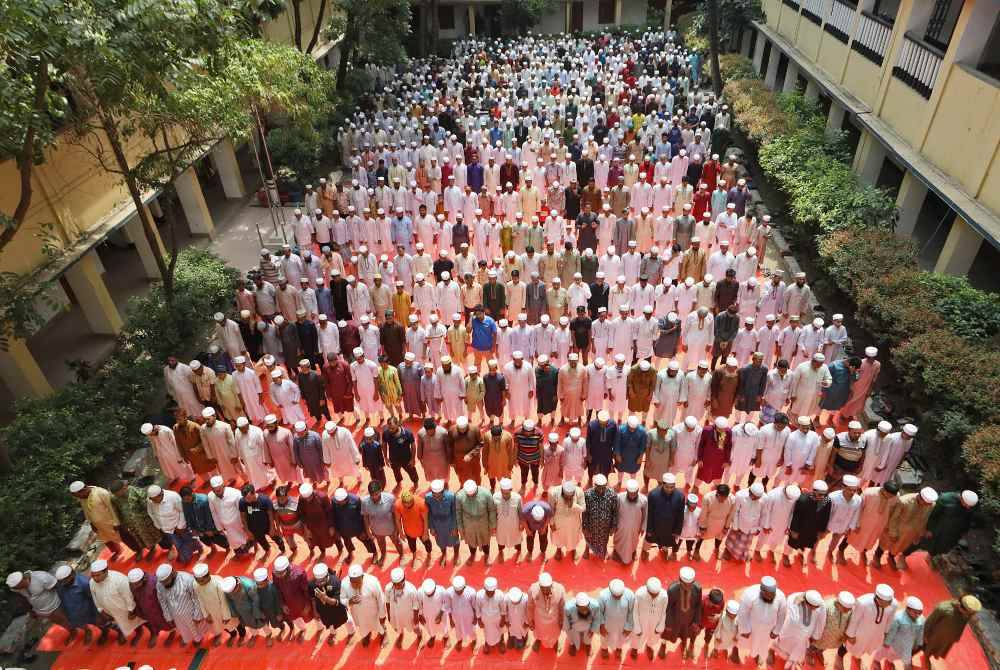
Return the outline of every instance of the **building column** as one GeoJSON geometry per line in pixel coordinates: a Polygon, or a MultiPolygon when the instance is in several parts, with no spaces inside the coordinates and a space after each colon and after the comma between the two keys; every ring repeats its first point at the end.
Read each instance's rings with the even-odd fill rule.
{"type": "Polygon", "coordinates": [[[28,348],[25,341],[19,338],[10,337],[7,350],[0,350],[0,377],[14,397],[29,396],[39,398],[51,394],[53,389],[28,348]]]}
{"type": "Polygon", "coordinates": [[[831,103],[826,128],[827,131],[839,131],[842,129],[847,109],[834,100],[831,100],[831,103]]]}
{"type": "Polygon", "coordinates": [[[614,21],[616,26],[620,26],[622,22],[622,12],[623,0],[615,0],[614,11],[614,21]]]}
{"type": "MultiPolygon", "coordinates": [[[[128,239],[135,247],[142,264],[146,278],[153,280],[162,279],[156,260],[156,256],[145,234],[140,216],[135,216],[124,226],[124,231],[128,239]]],[[[166,256],[164,247],[158,231],[154,224],[153,229],[157,247],[156,251],[162,259],[166,256]]],[[[146,211],[152,222],[152,214],[147,206],[146,211]]]]}
{"type": "Polygon", "coordinates": [[[158,217],[163,217],[163,212],[161,206],[159,205],[158,198],[155,197],[145,204],[153,216],[158,217]]]}
{"type": "Polygon", "coordinates": [[[804,97],[806,101],[814,103],[818,101],[819,97],[819,88],[813,79],[807,79],[807,84],[804,93],[804,97]]]}
{"type": "Polygon", "coordinates": [[[768,64],[768,68],[765,77],[764,82],[767,87],[773,90],[776,83],[777,73],[781,56],[781,52],[773,43],[772,45],[768,64]]]}
{"type": "Polygon", "coordinates": [[[873,185],[877,182],[886,156],[886,151],[876,137],[866,130],[862,135],[854,160],[853,168],[863,182],[873,185]]]}
{"type": "Polygon", "coordinates": [[[794,92],[797,88],[797,83],[799,71],[799,67],[797,63],[790,58],[787,66],[783,87],[783,92],[788,93],[794,92]]]}
{"type": "Polygon", "coordinates": [[[763,34],[758,32],[754,50],[752,57],[754,72],[759,74],[761,67],[763,58],[763,54],[765,50],[767,41],[763,34]]]}
{"type": "Polygon", "coordinates": [[[664,31],[669,31],[671,27],[672,11],[672,0],[666,0],[665,4],[664,13],[664,31]]]}
{"type": "Polygon", "coordinates": [[[192,234],[214,236],[214,224],[196,173],[193,167],[189,168],[175,178],[174,184],[180,200],[182,208],[192,234]]]}
{"type": "Polygon", "coordinates": [[[935,272],[957,275],[966,275],[975,259],[983,240],[982,236],[975,230],[960,216],[957,216],[934,267],[935,272]]]}
{"type": "Polygon", "coordinates": [[[213,164],[219,176],[226,197],[236,199],[245,197],[246,193],[234,147],[230,138],[224,138],[218,143],[213,148],[210,154],[213,164]]]}
{"type": "Polygon", "coordinates": [[[745,57],[752,58],[752,55],[750,51],[751,41],[750,35],[753,33],[752,29],[748,31],[743,31],[740,53],[745,57]]]}
{"type": "Polygon", "coordinates": [[[467,8],[468,23],[469,31],[469,35],[474,36],[476,35],[476,19],[474,6],[471,3],[467,8]]]}
{"type": "Polygon", "coordinates": [[[115,335],[120,332],[123,324],[122,319],[101,275],[99,263],[94,250],[90,250],[65,272],[65,276],[92,331],[99,334],[115,335]]]}
{"type": "Polygon", "coordinates": [[[571,17],[572,15],[572,4],[573,0],[566,0],[565,7],[565,32],[570,34],[572,27],[571,25],[572,21],[571,17]]]}
{"type": "Polygon", "coordinates": [[[920,212],[923,207],[928,190],[925,184],[908,170],[904,175],[898,193],[896,203],[899,215],[895,231],[896,235],[903,238],[909,238],[914,231],[920,212]]]}

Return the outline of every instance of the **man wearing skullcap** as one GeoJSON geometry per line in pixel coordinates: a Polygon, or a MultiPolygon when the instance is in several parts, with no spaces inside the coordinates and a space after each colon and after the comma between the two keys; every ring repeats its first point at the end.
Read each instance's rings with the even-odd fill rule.
{"type": "MultiPolygon", "coordinates": [[[[204,423],[200,428],[201,442],[205,449],[206,454],[215,462],[217,471],[226,481],[232,483],[243,474],[232,426],[228,423],[218,419],[216,412],[212,407],[207,407],[202,412],[204,423]]],[[[272,389],[276,386],[272,384],[272,389]]]]}
{"type": "Polygon", "coordinates": [[[783,622],[780,623],[775,644],[777,654],[785,659],[785,667],[801,667],[812,643],[820,637],[825,629],[826,609],[822,595],[816,590],[788,594],[786,601],[786,610],[783,622]]]}
{"type": "Polygon", "coordinates": [[[374,575],[366,574],[361,565],[353,564],[348,570],[348,579],[340,583],[340,601],[349,611],[355,627],[355,635],[361,637],[362,646],[366,647],[370,644],[372,635],[379,635],[379,646],[384,642],[385,630],[384,624],[387,616],[386,609],[385,594],[378,580],[374,575]]]}
{"type": "Polygon", "coordinates": [[[417,589],[409,580],[405,579],[405,574],[402,568],[398,567],[392,570],[390,574],[390,582],[384,586],[384,595],[388,612],[388,621],[397,634],[396,643],[396,649],[402,648],[404,633],[411,632],[419,634],[418,625],[419,621],[420,599],[417,589]]]}
{"type": "Polygon", "coordinates": [[[618,498],[614,491],[609,488],[607,478],[603,473],[592,476],[592,487],[584,493],[584,510],[582,516],[582,530],[586,543],[584,558],[588,558],[592,554],[602,560],[607,556],[608,541],[618,524],[618,498]]]}
{"type": "Polygon", "coordinates": [[[456,496],[456,514],[457,528],[461,537],[469,546],[471,554],[469,559],[470,563],[474,562],[480,548],[484,554],[484,561],[488,563],[489,559],[491,537],[495,532],[497,523],[496,508],[491,492],[487,489],[480,486],[473,480],[466,480],[461,491],[456,496]]]}
{"type": "MultiPolygon", "coordinates": [[[[171,642],[175,636],[174,625],[167,620],[157,592],[158,577],[154,574],[146,572],[140,568],[134,568],[127,573],[129,584],[135,603],[135,614],[144,621],[143,627],[150,632],[149,648],[155,646],[159,632],[170,630],[171,634],[166,641],[171,642]]],[[[141,630],[132,641],[137,642],[142,635],[141,630]]]]}
{"type": "Polygon", "coordinates": [[[940,493],[927,522],[927,529],[923,539],[906,553],[924,548],[932,557],[950,551],[957,546],[959,542],[972,526],[973,510],[979,502],[978,494],[970,490],[940,493]]]}
{"type": "Polygon", "coordinates": [[[845,651],[860,660],[863,655],[877,653],[885,643],[885,635],[895,616],[898,606],[893,589],[885,583],[877,585],[873,593],[868,593],[857,598],[846,632],[845,651]]]}
{"type": "Polygon", "coordinates": [[[898,660],[902,663],[904,670],[912,670],[912,656],[923,645],[925,620],[923,614],[923,602],[915,596],[910,596],[903,602],[904,606],[897,611],[886,633],[883,645],[874,655],[873,660],[877,661],[881,660],[883,670],[891,670],[894,666],[894,662],[898,660]]]}
{"type": "Polygon", "coordinates": [[[451,585],[446,590],[448,601],[448,611],[451,624],[457,638],[455,646],[456,651],[461,650],[465,642],[471,640],[470,644],[474,649],[476,634],[475,628],[476,622],[476,590],[468,586],[464,577],[457,574],[451,581],[451,585]]]}
{"type": "Polygon", "coordinates": [[[627,588],[621,579],[613,579],[608,586],[600,591],[598,599],[604,619],[600,630],[602,646],[601,653],[602,658],[608,658],[612,649],[617,659],[621,659],[624,651],[628,648],[635,625],[635,594],[631,589],[627,588]]]}
{"type": "Polygon", "coordinates": [[[451,464],[460,481],[464,482],[470,479],[478,483],[481,479],[481,472],[483,440],[480,426],[471,425],[466,416],[459,416],[452,427],[448,431],[446,443],[452,460],[451,464]]]}
{"type": "Polygon", "coordinates": [[[905,552],[921,540],[925,535],[929,518],[935,506],[939,496],[933,488],[925,487],[918,492],[900,495],[899,502],[891,511],[885,527],[879,539],[879,545],[874,554],[875,565],[881,564],[882,554],[887,552],[889,565],[894,569],[906,569],[905,552]]]}
{"type": "Polygon", "coordinates": [[[740,645],[761,668],[767,660],[773,659],[774,650],[772,646],[774,640],[778,635],[786,615],[786,597],[773,577],[764,576],[758,584],[750,586],[743,591],[739,601],[738,625],[740,636],[740,645]]]}
{"type": "Polygon", "coordinates": [[[859,552],[862,564],[867,565],[869,560],[868,552],[874,548],[885,528],[893,509],[899,504],[898,485],[892,481],[888,481],[884,486],[866,488],[860,495],[862,500],[859,515],[859,521],[857,527],[847,535],[841,543],[840,551],[841,557],[848,544],[859,552]]]}
{"type": "Polygon", "coordinates": [[[118,531],[126,545],[135,552],[137,560],[144,560],[148,549],[151,557],[162,537],[162,533],[154,524],[147,510],[147,497],[145,489],[130,485],[123,480],[115,480],[109,487],[113,495],[111,502],[121,522],[118,531]]]}
{"type": "Polygon", "coordinates": [[[395,513],[395,496],[389,493],[384,492],[382,483],[378,481],[371,481],[368,485],[368,495],[363,497],[361,503],[361,509],[367,534],[374,539],[377,547],[374,558],[375,563],[379,565],[383,564],[386,558],[387,540],[391,540],[396,549],[398,554],[402,555],[403,547],[395,513]]]}
{"type": "Polygon", "coordinates": [[[90,564],[90,587],[98,612],[111,618],[117,627],[119,644],[124,644],[127,637],[144,624],[144,620],[133,614],[137,608],[126,574],[113,570],[109,570],[107,561],[99,559],[90,564]]]}
{"type": "Polygon", "coordinates": [[[846,402],[840,409],[841,416],[847,418],[857,418],[862,414],[865,403],[880,374],[881,364],[877,358],[879,352],[876,347],[869,346],[865,350],[865,357],[856,373],[856,377],[851,384],[849,397],[846,402]]]}
{"type": "Polygon", "coordinates": [[[121,551],[121,537],[116,528],[122,523],[114,507],[111,491],[98,486],[85,484],[81,481],[73,481],[69,487],[70,495],[77,499],[83,511],[84,517],[88,520],[99,539],[103,541],[112,553],[112,561],[121,551]]]}
{"type": "Polygon", "coordinates": [[[190,573],[174,569],[168,564],[162,564],[157,568],[155,589],[165,620],[172,623],[181,636],[181,647],[190,644],[200,644],[205,630],[205,616],[197,596],[194,578],[190,573]]]}
{"type": "Polygon", "coordinates": [[[353,351],[355,360],[350,363],[351,376],[355,399],[361,411],[355,410],[359,417],[363,414],[366,421],[376,425],[381,422],[383,407],[377,387],[379,368],[377,362],[366,358],[363,348],[357,347],[353,351]]]}
{"type": "Polygon", "coordinates": [[[181,480],[187,483],[193,483],[195,475],[191,467],[179,449],[172,430],[166,426],[146,423],[141,426],[140,431],[148,439],[162,471],[168,482],[172,483],[181,480]]]}
{"type": "Polygon", "coordinates": [[[212,645],[216,647],[221,644],[223,632],[230,631],[228,643],[230,647],[236,634],[234,630],[237,623],[222,586],[224,577],[217,575],[210,574],[209,566],[203,563],[195,565],[192,573],[195,581],[195,592],[206,618],[208,630],[215,634],[212,645]]]}
{"type": "Polygon", "coordinates": [[[594,634],[603,631],[604,620],[602,607],[600,601],[590,596],[585,592],[579,591],[574,598],[567,601],[565,607],[564,628],[569,646],[569,654],[574,657],[581,647],[589,657],[591,642],[594,634]]]}
{"type": "MultiPolygon", "coordinates": [[[[195,493],[191,487],[186,486],[181,488],[179,492],[182,502],[183,513],[187,527],[190,531],[209,551],[214,552],[216,546],[221,548],[224,554],[230,550],[228,541],[224,533],[220,532],[215,522],[207,494],[195,493]]],[[[145,490],[142,495],[145,499],[145,490]]]]}
{"type": "Polygon", "coordinates": [[[355,406],[354,393],[354,382],[352,377],[350,364],[346,358],[339,354],[332,353],[327,355],[327,360],[322,369],[325,390],[333,411],[340,418],[345,418],[349,412],[355,424],[359,421],[359,415],[355,406]]]}
{"type": "Polygon", "coordinates": [[[226,486],[222,476],[217,475],[210,480],[211,490],[208,494],[208,505],[216,528],[222,531],[225,535],[230,547],[240,556],[246,553],[248,539],[239,508],[239,502],[243,499],[238,489],[226,486]]]}
{"type": "Polygon", "coordinates": [[[75,571],[69,564],[62,564],[53,573],[56,580],[55,592],[59,599],[61,612],[66,618],[64,625],[69,631],[68,644],[74,641],[81,628],[84,633],[83,643],[89,645],[92,639],[92,626],[96,626],[101,632],[98,642],[103,642],[106,638],[110,626],[99,618],[90,587],[90,577],[75,571]]]}
{"type": "Polygon", "coordinates": [[[665,615],[663,632],[661,636],[664,640],[679,641],[678,649],[683,659],[692,659],[694,643],[701,623],[703,602],[701,585],[695,579],[696,575],[693,568],[686,566],[681,568],[678,579],[671,583],[667,590],[668,603],[665,615]]]}
{"type": "Polygon", "coordinates": [[[954,644],[960,640],[970,620],[981,611],[982,606],[978,598],[972,595],[965,595],[961,597],[943,601],[937,605],[925,621],[924,630],[923,649],[925,656],[929,659],[945,659],[954,644]]]}

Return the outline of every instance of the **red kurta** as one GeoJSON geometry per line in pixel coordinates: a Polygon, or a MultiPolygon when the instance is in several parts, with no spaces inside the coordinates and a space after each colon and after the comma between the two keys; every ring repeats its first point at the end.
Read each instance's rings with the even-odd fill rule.
{"type": "Polygon", "coordinates": [[[303,569],[297,565],[292,564],[283,576],[275,575],[273,581],[281,596],[283,605],[288,608],[288,619],[302,618],[307,621],[312,620],[312,594],[309,588],[308,579],[303,569]]]}
{"type": "Polygon", "coordinates": [[[693,209],[692,213],[696,221],[701,222],[704,212],[710,211],[711,203],[711,196],[710,191],[699,189],[695,194],[693,200],[693,209]]]}
{"type": "Polygon", "coordinates": [[[308,534],[307,538],[312,546],[317,546],[326,549],[334,544],[334,534],[331,527],[329,498],[324,494],[316,491],[309,498],[300,497],[298,501],[298,510],[299,516],[308,534]]]}
{"type": "Polygon", "coordinates": [[[335,412],[344,412],[353,411],[354,404],[353,385],[349,364],[343,359],[339,359],[335,364],[328,364],[323,367],[322,373],[324,378],[326,393],[332,404],[335,412]]]}
{"type": "Polygon", "coordinates": [[[732,443],[732,436],[731,429],[727,428],[721,431],[712,424],[704,427],[699,443],[698,456],[700,463],[698,478],[705,482],[709,482],[721,478],[726,465],[730,462],[730,458],[732,443]]]}
{"type": "Polygon", "coordinates": [[[703,166],[701,180],[708,185],[709,194],[716,189],[717,182],[720,166],[718,161],[712,160],[707,160],[703,166]]]}

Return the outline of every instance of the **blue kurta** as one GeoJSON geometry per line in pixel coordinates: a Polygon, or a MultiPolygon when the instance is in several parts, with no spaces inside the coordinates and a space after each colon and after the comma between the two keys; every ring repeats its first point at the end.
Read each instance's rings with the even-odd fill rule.
{"type": "Polygon", "coordinates": [[[606,474],[610,471],[613,453],[618,433],[618,425],[613,421],[609,421],[603,428],[598,420],[593,420],[587,425],[586,440],[587,452],[591,465],[595,470],[606,474]]]}
{"type": "Polygon", "coordinates": [[[619,427],[617,440],[614,449],[616,455],[620,460],[616,468],[622,472],[635,474],[639,469],[641,460],[647,446],[648,439],[645,427],[639,426],[633,431],[626,424],[619,427]]]}
{"type": "Polygon", "coordinates": [[[77,628],[89,625],[96,625],[98,613],[92,597],[89,577],[76,573],[74,581],[66,585],[60,582],[56,587],[63,609],[71,626],[77,628]]]}
{"type": "Polygon", "coordinates": [[[826,389],[820,404],[821,409],[832,411],[838,410],[847,402],[855,373],[851,371],[845,360],[838,360],[828,366],[832,381],[831,386],[826,389]]]}
{"type": "Polygon", "coordinates": [[[455,494],[449,491],[443,491],[441,500],[436,498],[429,491],[425,496],[425,500],[428,511],[428,525],[439,547],[457,546],[459,542],[457,528],[456,503],[455,494]]]}

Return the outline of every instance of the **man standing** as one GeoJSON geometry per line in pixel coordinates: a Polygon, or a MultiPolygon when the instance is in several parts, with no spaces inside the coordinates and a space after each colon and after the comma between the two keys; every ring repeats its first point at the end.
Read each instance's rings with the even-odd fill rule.
{"type": "Polygon", "coordinates": [[[923,647],[927,658],[945,659],[953,645],[960,640],[968,623],[982,608],[980,601],[974,595],[965,595],[960,598],[943,601],[937,605],[925,621],[923,647]]]}
{"type": "Polygon", "coordinates": [[[574,600],[565,604],[565,620],[564,627],[566,632],[570,655],[575,656],[582,645],[588,657],[590,652],[590,645],[594,632],[603,631],[603,613],[600,601],[589,596],[586,592],[580,591],[576,595],[574,600]]]}
{"type": "Polygon", "coordinates": [[[759,482],[754,482],[749,488],[739,491],[735,496],[735,502],[730,530],[727,538],[725,558],[736,561],[749,561],[751,553],[751,546],[755,536],[759,535],[762,528],[764,486],[759,482]]]}
{"type": "Polygon", "coordinates": [[[883,532],[893,510],[899,504],[898,485],[892,481],[888,481],[883,487],[870,487],[862,491],[858,525],[841,542],[840,551],[842,555],[848,543],[859,553],[862,564],[867,565],[869,561],[868,552],[874,548],[883,532]]]}
{"type": "Polygon", "coordinates": [[[679,579],[671,584],[667,590],[667,603],[662,639],[680,642],[678,649],[682,654],[682,659],[692,659],[694,642],[700,630],[703,604],[701,586],[695,579],[695,569],[685,565],[679,572],[679,579]]]}
{"type": "Polygon", "coordinates": [[[515,551],[515,560],[520,559],[522,537],[521,500],[520,494],[512,491],[512,481],[507,477],[502,477],[500,481],[500,491],[493,493],[497,519],[496,538],[498,546],[498,559],[500,563],[504,563],[506,549],[512,547],[515,551]]]}
{"type": "Polygon", "coordinates": [[[585,559],[592,553],[602,560],[606,558],[609,538],[617,526],[618,522],[618,499],[615,493],[608,488],[606,475],[598,474],[592,477],[593,487],[584,493],[584,511],[582,515],[582,531],[587,544],[584,556],[585,559]]]}
{"type": "Polygon", "coordinates": [[[239,504],[242,499],[240,492],[234,488],[226,486],[222,476],[216,475],[210,481],[211,490],[207,497],[215,527],[224,533],[230,547],[234,549],[237,556],[241,556],[247,552],[248,539],[239,508],[239,504]]]}
{"type": "Polygon", "coordinates": [[[794,504],[788,531],[788,552],[783,559],[783,565],[789,567],[793,564],[797,552],[801,551],[804,565],[809,559],[808,552],[813,551],[813,563],[817,563],[816,544],[825,535],[828,527],[831,507],[827,494],[828,486],[824,480],[813,481],[812,491],[802,493],[794,504]]]}
{"type": "Polygon", "coordinates": [[[114,507],[111,492],[101,487],[88,485],[79,480],[72,482],[69,486],[69,491],[72,496],[78,499],[85,518],[89,521],[98,538],[103,541],[111,552],[111,560],[115,560],[121,551],[121,538],[117,528],[122,524],[114,507]]]}
{"type": "Polygon", "coordinates": [[[470,563],[475,561],[478,549],[482,549],[485,563],[489,564],[490,543],[497,526],[496,508],[491,492],[470,479],[464,483],[462,492],[456,496],[455,508],[457,529],[460,535],[470,548],[470,563]]]}
{"type": "Polygon", "coordinates": [[[662,475],[660,486],[649,493],[648,500],[649,509],[647,517],[646,536],[646,548],[648,549],[655,545],[659,547],[665,559],[676,560],[677,537],[681,531],[684,517],[685,495],[676,488],[676,476],[668,472],[662,475]]]}
{"type": "Polygon", "coordinates": [[[789,532],[789,527],[794,507],[801,494],[800,488],[795,484],[774,488],[764,496],[762,515],[762,532],[756,546],[756,561],[765,560],[767,548],[772,548],[775,560],[782,555],[784,543],[789,532]]]}
{"type": "Polygon", "coordinates": [[[195,581],[190,573],[175,570],[170,564],[163,563],[156,570],[156,591],[165,619],[173,624],[181,636],[181,647],[191,643],[198,644],[202,642],[205,615],[198,600],[195,581]]]}
{"type": "Polygon", "coordinates": [[[498,583],[495,577],[489,576],[484,579],[484,588],[476,593],[475,608],[476,616],[484,632],[485,644],[484,653],[488,655],[494,650],[498,648],[502,654],[506,649],[503,639],[503,630],[506,626],[506,614],[507,610],[505,593],[498,589],[498,583]]]}
{"type": "Polygon", "coordinates": [[[529,588],[527,600],[527,620],[528,628],[534,632],[535,640],[532,649],[537,652],[543,645],[548,648],[556,647],[563,627],[564,613],[567,604],[565,588],[554,580],[548,572],[542,572],[535,583],[529,588]]]}
{"type": "Polygon", "coordinates": [[[176,491],[162,489],[159,485],[153,485],[147,488],[147,512],[154,525],[169,539],[177,556],[183,564],[189,563],[196,551],[199,555],[203,548],[200,542],[192,536],[185,519],[182,498],[176,491]]]}
{"type": "Polygon", "coordinates": [[[396,567],[390,573],[390,583],[385,586],[384,597],[388,614],[388,622],[397,633],[396,642],[396,649],[402,649],[404,634],[408,632],[416,633],[419,638],[418,627],[418,620],[420,604],[417,589],[412,583],[405,579],[405,574],[402,568],[396,567]]]}
{"type": "Polygon", "coordinates": [[[879,539],[879,546],[874,555],[875,563],[880,565],[883,552],[888,553],[888,563],[894,569],[906,569],[904,552],[918,542],[925,534],[928,520],[938,499],[938,495],[932,487],[925,487],[918,493],[911,493],[900,497],[899,502],[890,513],[885,529],[879,539]]]}
{"type": "Polygon", "coordinates": [[[445,589],[441,586],[436,584],[433,579],[428,578],[423,581],[419,596],[420,600],[419,620],[423,625],[426,632],[430,638],[427,643],[428,648],[434,648],[437,636],[441,636],[443,640],[447,638],[449,625],[450,600],[445,589]]]}
{"type": "Polygon", "coordinates": [[[604,620],[601,627],[602,646],[601,657],[607,659],[610,655],[610,650],[614,649],[616,659],[621,659],[624,651],[629,645],[630,638],[635,627],[634,623],[635,593],[630,589],[626,588],[624,582],[620,579],[613,579],[607,588],[600,590],[599,601],[604,620]]]}
{"type": "Polygon", "coordinates": [[[647,526],[647,497],[639,492],[639,481],[630,478],[626,483],[626,491],[618,494],[618,524],[614,531],[613,544],[613,559],[625,565],[631,564],[639,551],[642,535],[647,526]]]}
{"type": "Polygon", "coordinates": [[[458,639],[454,647],[456,651],[460,651],[464,643],[471,639],[471,645],[474,650],[476,633],[475,629],[476,619],[476,598],[477,594],[475,590],[467,586],[465,578],[459,574],[452,578],[452,586],[447,589],[447,594],[449,602],[448,609],[452,627],[458,639]]]}
{"type": "MultiPolygon", "coordinates": [[[[862,498],[856,494],[860,483],[859,479],[852,475],[845,475],[842,481],[844,488],[835,492],[829,496],[831,508],[827,530],[832,535],[827,558],[832,561],[835,547],[840,544],[843,537],[858,527],[862,498]]],[[[843,553],[840,553],[838,560],[844,561],[843,553]]]]}
{"type": "MultiPolygon", "coordinates": [[[[846,651],[860,661],[865,654],[873,654],[880,650],[885,642],[886,633],[894,618],[897,607],[893,589],[888,585],[883,583],[877,585],[874,592],[858,597],[846,630],[846,651]]],[[[844,658],[844,663],[850,663],[849,659],[844,658]]]]}
{"type": "Polygon", "coordinates": [[[369,495],[364,497],[361,502],[361,509],[367,535],[374,538],[377,548],[374,558],[375,565],[383,565],[386,558],[387,538],[391,540],[399,555],[403,555],[403,547],[399,534],[395,512],[395,498],[392,494],[383,492],[381,483],[377,481],[371,481],[368,486],[369,495]]]}
{"type": "Polygon", "coordinates": [[[387,613],[384,591],[375,575],[366,574],[362,566],[355,564],[348,569],[348,581],[341,584],[340,601],[349,611],[355,627],[355,636],[361,636],[362,647],[369,647],[373,633],[379,636],[379,645],[384,643],[385,630],[384,625],[387,613]]]}
{"type": "Polygon", "coordinates": [[[786,614],[778,629],[778,635],[775,641],[775,648],[778,654],[785,659],[785,667],[801,667],[812,643],[819,639],[825,628],[826,611],[822,596],[816,589],[803,592],[794,593],[788,596],[786,602],[786,614]]]}
{"type": "Polygon", "coordinates": [[[273,583],[280,595],[284,616],[294,629],[298,630],[297,639],[299,643],[303,642],[307,623],[312,619],[312,593],[309,587],[308,578],[302,567],[290,563],[287,557],[279,556],[274,562],[272,568],[273,583]]]}
{"type": "MultiPolygon", "coordinates": [[[[107,560],[99,559],[90,563],[90,589],[98,612],[111,618],[117,627],[119,644],[124,644],[128,636],[145,623],[143,619],[134,614],[136,606],[126,575],[117,571],[109,570],[107,560]]],[[[13,576],[9,576],[7,582],[10,587],[13,576]]]]}
{"type": "Polygon", "coordinates": [[[756,662],[759,668],[763,668],[766,662],[772,659],[774,651],[772,645],[779,633],[786,616],[786,598],[783,592],[777,588],[776,580],[770,576],[764,576],[758,585],[751,586],[744,590],[740,600],[740,606],[738,618],[738,625],[742,646],[756,662]]]}
{"type": "Polygon", "coordinates": [[[517,458],[517,450],[513,436],[499,425],[493,425],[484,437],[481,455],[482,465],[489,480],[491,489],[495,489],[496,482],[510,477],[517,458]]]}
{"type": "Polygon", "coordinates": [[[654,653],[658,651],[658,657],[662,659],[665,655],[665,646],[660,645],[660,637],[664,629],[666,612],[669,600],[666,592],[662,587],[661,581],[655,577],[651,577],[635,591],[634,622],[631,656],[634,660],[638,656],[638,652],[644,650],[649,660],[653,659],[654,653]]]}

